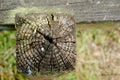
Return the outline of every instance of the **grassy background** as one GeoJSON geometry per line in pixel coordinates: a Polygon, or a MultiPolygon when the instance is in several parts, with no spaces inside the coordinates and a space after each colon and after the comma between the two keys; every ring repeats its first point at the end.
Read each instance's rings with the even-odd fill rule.
{"type": "MultiPolygon", "coordinates": [[[[77,25],[76,32],[77,50],[77,63],[76,68],[73,72],[64,74],[62,75],[55,76],[43,75],[37,75],[37,77],[32,76],[31,79],[32,80],[118,80],[120,75],[120,61],[119,63],[120,57],[120,23],[118,22],[105,22],[103,23],[91,23],[89,24],[85,23],[81,23],[77,25]]],[[[24,75],[17,73],[16,67],[15,54],[15,31],[4,31],[0,32],[0,80],[28,80],[28,77],[24,75]]]]}

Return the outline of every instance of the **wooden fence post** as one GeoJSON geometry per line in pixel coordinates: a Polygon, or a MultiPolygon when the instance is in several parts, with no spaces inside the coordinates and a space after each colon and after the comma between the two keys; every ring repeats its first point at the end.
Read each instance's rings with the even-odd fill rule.
{"type": "Polygon", "coordinates": [[[27,14],[17,13],[15,19],[15,24],[17,32],[16,35],[16,58],[17,66],[18,70],[22,72],[27,74],[31,74],[35,72],[48,73],[61,72],[66,71],[70,71],[74,69],[75,68],[76,60],[76,47],[75,28],[75,21],[73,16],[69,14],[59,13],[49,13],[51,14],[44,13],[46,14],[40,13],[33,13],[27,14]]]}

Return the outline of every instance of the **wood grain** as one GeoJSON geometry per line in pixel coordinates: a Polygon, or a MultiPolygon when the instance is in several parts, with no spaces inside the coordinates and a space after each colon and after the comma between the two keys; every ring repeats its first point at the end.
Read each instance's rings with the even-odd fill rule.
{"type": "MultiPolygon", "coordinates": [[[[120,0],[36,0],[32,1],[26,0],[0,0],[0,24],[11,24],[13,23],[14,25],[14,17],[15,13],[20,12],[19,8],[24,8],[25,10],[23,11],[27,11],[29,9],[27,8],[37,7],[39,10],[39,7],[45,7],[54,8],[52,9],[57,8],[68,9],[70,11],[74,13],[75,17],[77,22],[83,22],[100,21],[119,21],[120,19],[120,0]],[[15,12],[17,8],[18,9],[17,12],[14,13],[14,10],[15,12]]],[[[34,10],[33,10],[34,12],[36,11],[34,10]]]]}
{"type": "Polygon", "coordinates": [[[74,69],[76,60],[76,53],[75,48],[76,50],[75,29],[75,22],[74,18],[70,15],[66,14],[43,14],[36,13],[32,14],[29,14],[25,15],[17,14],[16,17],[16,28],[17,32],[16,37],[17,41],[16,42],[16,54],[17,54],[16,58],[17,66],[18,70],[24,73],[30,74],[34,72],[48,73],[49,72],[51,73],[65,71],[69,71],[74,69]]]}

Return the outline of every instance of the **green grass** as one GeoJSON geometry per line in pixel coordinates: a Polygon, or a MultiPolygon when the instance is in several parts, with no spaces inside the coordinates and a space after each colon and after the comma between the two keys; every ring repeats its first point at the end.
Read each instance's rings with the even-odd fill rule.
{"type": "Polygon", "coordinates": [[[15,59],[14,55],[15,51],[15,36],[13,34],[16,32],[10,32],[4,31],[6,32],[1,32],[0,35],[0,61],[1,59],[0,64],[0,76],[1,80],[7,80],[9,76],[10,77],[12,77],[10,76],[14,74],[13,71],[14,73],[15,63],[15,59]]]}
{"type": "Polygon", "coordinates": [[[24,75],[23,77],[22,75],[17,73],[16,67],[15,54],[15,31],[2,31],[4,32],[0,32],[0,80],[23,80],[24,79],[24,75]]]}
{"type": "MultiPolygon", "coordinates": [[[[30,79],[33,80],[31,79],[38,80],[103,80],[103,76],[108,76],[108,78],[112,76],[110,75],[114,75],[117,74],[117,70],[119,70],[120,64],[118,61],[120,60],[115,57],[113,57],[115,52],[117,57],[118,53],[120,53],[120,28],[118,28],[120,25],[120,23],[97,23],[87,24],[81,23],[77,28],[76,34],[77,46],[77,60],[76,69],[72,72],[63,75],[55,76],[50,76],[52,77],[38,75],[38,77],[36,78],[34,77],[30,79]],[[92,25],[92,29],[87,27],[91,27],[92,25]],[[115,70],[116,70],[116,72],[112,72],[115,70]],[[116,65],[117,63],[117,67],[116,65]],[[94,26],[96,27],[93,27],[94,26]],[[98,26],[100,27],[97,27],[98,26]],[[109,26],[111,27],[108,27],[109,26]],[[112,28],[113,27],[115,28],[112,28]]],[[[24,75],[17,73],[15,57],[15,31],[3,31],[1,32],[0,33],[0,80],[28,80],[28,78],[24,75]]],[[[118,80],[120,78],[116,79],[118,80]]]]}

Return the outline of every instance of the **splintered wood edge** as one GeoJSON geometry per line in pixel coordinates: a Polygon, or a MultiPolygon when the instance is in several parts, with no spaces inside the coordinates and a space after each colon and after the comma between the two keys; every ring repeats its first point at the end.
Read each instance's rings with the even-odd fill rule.
{"type": "Polygon", "coordinates": [[[45,13],[16,13],[15,16],[15,29],[19,29],[16,27],[17,21],[16,21],[19,17],[19,19],[23,19],[23,20],[27,18],[28,18],[28,16],[29,14],[29,17],[32,16],[37,15],[35,14],[39,15],[43,15],[50,16],[52,15],[55,16],[56,15],[67,16],[71,17],[74,22],[76,22],[75,19],[74,15],[69,13],[57,13],[53,12],[49,13],[47,12],[43,12],[45,13]]]}
{"type": "Polygon", "coordinates": [[[7,14],[4,16],[7,18],[4,18],[3,23],[0,23],[1,24],[15,24],[15,18],[14,20],[16,13],[19,13],[27,14],[32,13],[65,13],[74,15],[74,14],[73,10],[69,10],[64,8],[50,7],[25,7],[27,8],[21,7],[17,7],[19,8],[14,8],[16,9],[6,11],[7,14]]]}

